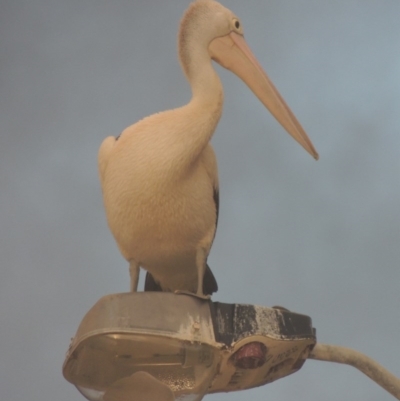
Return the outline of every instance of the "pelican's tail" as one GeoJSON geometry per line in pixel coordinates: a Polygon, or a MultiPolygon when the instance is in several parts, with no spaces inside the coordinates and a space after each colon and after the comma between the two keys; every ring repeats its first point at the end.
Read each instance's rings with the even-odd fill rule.
{"type": "MultiPolygon", "coordinates": [[[[203,280],[203,287],[204,295],[212,295],[213,293],[218,291],[218,285],[214,276],[210,268],[207,263],[207,265],[203,280]]],[[[145,282],[144,291],[156,291],[161,292],[163,291],[160,285],[155,280],[153,276],[147,271],[145,282]]]]}

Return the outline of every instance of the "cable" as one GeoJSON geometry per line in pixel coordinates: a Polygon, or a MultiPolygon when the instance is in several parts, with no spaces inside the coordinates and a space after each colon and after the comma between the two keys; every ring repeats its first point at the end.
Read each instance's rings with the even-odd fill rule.
{"type": "Polygon", "coordinates": [[[351,349],[343,347],[317,343],[307,358],[318,360],[347,364],[356,368],[362,372],[390,393],[400,401],[400,379],[395,376],[382,366],[372,359],[361,353],[351,349]]]}

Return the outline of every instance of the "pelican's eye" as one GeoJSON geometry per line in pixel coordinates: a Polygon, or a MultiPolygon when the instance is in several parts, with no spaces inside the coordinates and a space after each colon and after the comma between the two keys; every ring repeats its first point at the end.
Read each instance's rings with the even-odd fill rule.
{"type": "Polygon", "coordinates": [[[243,29],[241,23],[237,18],[233,18],[232,21],[232,30],[241,35],[243,35],[243,29]]]}

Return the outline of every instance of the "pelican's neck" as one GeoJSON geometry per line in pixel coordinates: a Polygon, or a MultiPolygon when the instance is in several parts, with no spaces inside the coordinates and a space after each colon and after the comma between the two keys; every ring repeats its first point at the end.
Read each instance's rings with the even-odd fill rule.
{"type": "Polygon", "coordinates": [[[173,144],[169,144],[169,154],[174,160],[173,165],[176,171],[186,171],[186,167],[198,161],[199,157],[207,146],[214,132],[222,113],[223,99],[223,94],[222,85],[218,76],[212,65],[211,59],[207,50],[207,45],[200,46],[193,36],[187,35],[180,43],[179,54],[182,67],[191,87],[192,93],[192,97],[189,103],[184,106],[172,111],[174,115],[173,119],[175,123],[171,130],[174,134],[171,138],[173,144]],[[179,138],[178,142],[174,138],[179,138]]]}
{"type": "Polygon", "coordinates": [[[185,35],[181,35],[181,39],[179,45],[179,55],[182,68],[191,86],[192,94],[192,98],[190,103],[200,104],[203,106],[214,107],[218,107],[222,108],[223,96],[223,91],[221,82],[217,74],[212,65],[211,58],[208,52],[207,45],[202,38],[199,38],[196,31],[189,30],[185,35]]]}
{"type": "Polygon", "coordinates": [[[207,51],[203,54],[199,52],[192,55],[189,66],[184,70],[191,86],[192,94],[191,103],[201,104],[203,107],[218,108],[222,109],[223,97],[223,91],[221,82],[212,64],[211,59],[207,51]]]}
{"type": "Polygon", "coordinates": [[[184,108],[191,123],[191,127],[192,135],[190,135],[192,143],[191,148],[194,153],[201,153],[211,139],[222,113],[223,101],[223,90],[221,82],[212,64],[211,59],[206,47],[193,37],[180,48],[180,58],[182,67],[191,87],[192,93],[192,97],[190,101],[184,108]]]}

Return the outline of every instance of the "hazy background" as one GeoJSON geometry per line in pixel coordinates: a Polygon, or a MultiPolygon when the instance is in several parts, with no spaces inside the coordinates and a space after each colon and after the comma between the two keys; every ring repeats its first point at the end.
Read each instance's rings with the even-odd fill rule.
{"type": "MultiPolygon", "coordinates": [[[[220,220],[217,235],[209,260],[221,288],[213,300],[270,306],[278,304],[312,317],[319,341],[352,347],[371,356],[400,377],[400,293],[400,157],[400,3],[396,0],[338,0],[326,2],[312,0],[224,1],[241,18],[248,43],[308,133],[321,156],[317,163],[289,137],[238,78],[218,66],[225,90],[224,114],[213,140],[219,163],[221,190],[220,220]]],[[[146,115],[187,103],[191,94],[182,74],[176,56],[177,28],[189,0],[152,1],[124,0],[0,0],[0,261],[0,396],[3,401],[78,401],[84,398],[62,376],[61,369],[70,340],[85,313],[103,295],[129,290],[128,266],[119,253],[105,221],[97,172],[97,151],[104,136],[119,134],[124,128],[146,115]]],[[[393,400],[390,395],[353,368],[308,360],[300,372],[264,387],[240,393],[207,396],[208,400],[290,400],[393,400]]]]}

